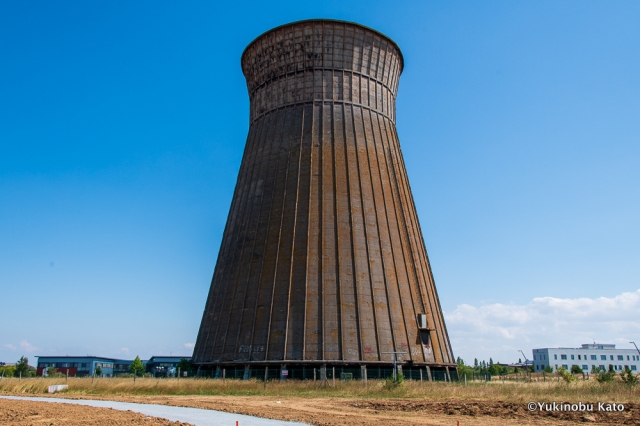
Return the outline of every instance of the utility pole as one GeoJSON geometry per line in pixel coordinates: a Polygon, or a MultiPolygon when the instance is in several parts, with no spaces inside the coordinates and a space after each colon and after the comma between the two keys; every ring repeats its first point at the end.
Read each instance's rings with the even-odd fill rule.
{"type": "Polygon", "coordinates": [[[407,354],[407,352],[381,352],[381,354],[392,354],[394,355],[393,364],[393,380],[395,384],[397,381],[397,355],[400,354],[407,354]]]}

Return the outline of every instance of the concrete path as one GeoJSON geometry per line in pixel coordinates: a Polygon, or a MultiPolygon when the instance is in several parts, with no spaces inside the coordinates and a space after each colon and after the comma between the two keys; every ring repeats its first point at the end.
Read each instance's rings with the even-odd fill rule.
{"type": "Polygon", "coordinates": [[[235,426],[237,421],[239,426],[276,426],[280,425],[293,426],[306,426],[303,423],[291,422],[267,419],[212,410],[184,407],[180,407],[152,404],[144,404],[99,400],[75,400],[59,398],[0,396],[0,398],[31,401],[37,401],[83,405],[102,408],[109,408],[126,411],[129,410],[150,416],[168,419],[172,421],[178,421],[190,423],[199,426],[235,426]]]}

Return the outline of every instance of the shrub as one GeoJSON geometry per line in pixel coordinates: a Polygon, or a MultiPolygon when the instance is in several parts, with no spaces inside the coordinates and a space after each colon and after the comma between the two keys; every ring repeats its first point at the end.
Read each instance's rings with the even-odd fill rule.
{"type": "Polygon", "coordinates": [[[396,380],[394,381],[393,377],[391,377],[387,378],[384,385],[385,389],[390,390],[392,390],[403,386],[405,382],[404,377],[404,375],[400,372],[398,372],[396,380]]]}
{"type": "Polygon", "coordinates": [[[570,383],[576,381],[576,378],[563,367],[562,367],[557,370],[557,373],[565,382],[570,383]]]}
{"type": "Polygon", "coordinates": [[[54,367],[48,367],[46,371],[46,376],[52,378],[61,377],[65,376],[64,374],[60,372],[54,367]]]}
{"type": "Polygon", "coordinates": [[[11,365],[6,365],[8,366],[0,366],[0,377],[6,378],[15,376],[15,366],[11,365]]]}
{"type": "Polygon", "coordinates": [[[583,372],[582,368],[577,365],[572,365],[570,372],[575,375],[582,374],[583,374],[583,372]]]}
{"type": "Polygon", "coordinates": [[[610,365],[608,371],[600,371],[597,376],[596,379],[599,383],[606,383],[613,382],[615,376],[615,372],[613,370],[612,366],[610,365]]]}
{"type": "Polygon", "coordinates": [[[623,382],[629,385],[636,385],[638,381],[638,377],[634,375],[632,371],[630,370],[628,366],[626,366],[624,371],[620,374],[621,377],[623,382]]]}

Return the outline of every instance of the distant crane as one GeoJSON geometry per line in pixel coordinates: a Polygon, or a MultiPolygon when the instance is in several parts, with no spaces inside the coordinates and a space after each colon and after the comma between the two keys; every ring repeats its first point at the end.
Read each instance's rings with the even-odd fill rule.
{"type": "Polygon", "coordinates": [[[633,342],[629,342],[632,343],[634,345],[639,354],[640,354],[640,349],[638,349],[638,347],[635,342],[631,341],[633,342]]]}
{"type": "Polygon", "coordinates": [[[519,350],[520,354],[521,352],[525,360],[525,366],[528,362],[528,359],[522,350],[519,350]]]}
{"type": "Polygon", "coordinates": [[[524,365],[525,365],[524,369],[525,375],[528,371],[529,373],[529,378],[531,381],[531,374],[533,371],[534,370],[529,371],[528,364],[528,359],[522,350],[519,350],[520,354],[521,352],[522,354],[525,359],[524,365]]]}

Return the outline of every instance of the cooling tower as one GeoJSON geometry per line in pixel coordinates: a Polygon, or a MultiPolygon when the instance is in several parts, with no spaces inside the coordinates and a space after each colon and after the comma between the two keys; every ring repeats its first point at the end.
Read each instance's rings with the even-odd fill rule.
{"type": "Polygon", "coordinates": [[[328,20],[312,20],[288,24],[263,33],[246,48],[241,60],[250,98],[250,129],[194,353],[194,362],[203,372],[224,370],[241,377],[261,376],[265,370],[304,379],[317,369],[355,372],[356,377],[388,376],[395,352],[405,374],[447,380],[457,372],[397,136],[395,100],[404,57],[395,43],[379,32],[354,23],[328,20]]]}

